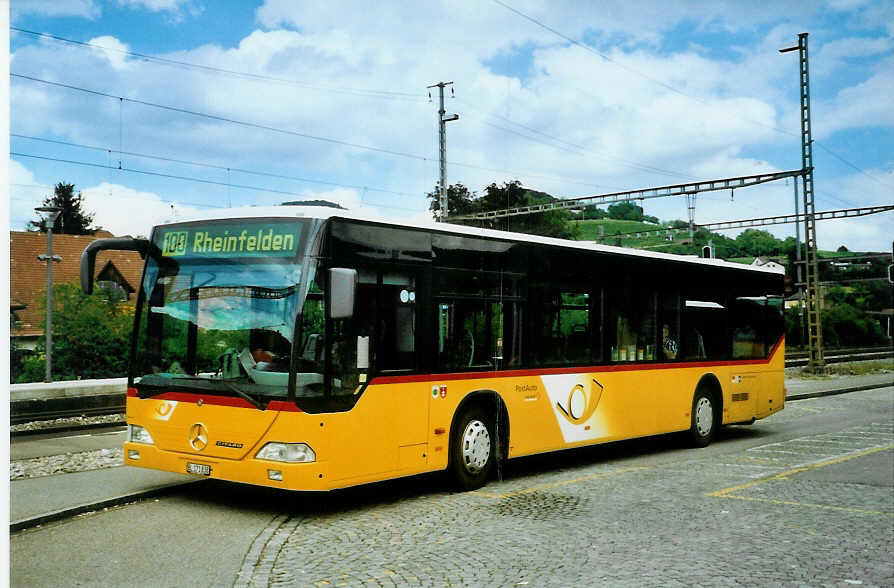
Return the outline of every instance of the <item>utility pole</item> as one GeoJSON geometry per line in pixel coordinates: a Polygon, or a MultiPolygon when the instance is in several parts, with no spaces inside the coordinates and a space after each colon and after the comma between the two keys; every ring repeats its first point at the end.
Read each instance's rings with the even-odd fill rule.
{"type": "MultiPolygon", "coordinates": [[[[796,242],[796,286],[798,294],[799,335],[801,339],[802,343],[807,339],[805,331],[804,312],[804,299],[802,269],[802,256],[800,234],[800,221],[795,222],[796,242]]],[[[793,179],[795,215],[799,217],[799,207],[798,178],[793,179]]]]}
{"type": "Polygon", "coordinates": [[[61,261],[61,257],[53,254],[52,243],[52,229],[55,222],[61,213],[61,209],[56,207],[39,207],[34,209],[45,218],[47,229],[47,253],[38,256],[39,261],[47,261],[46,321],[45,335],[46,345],[45,382],[52,382],[52,263],[61,261]]]}
{"type": "Polygon", "coordinates": [[[780,49],[780,54],[797,50],[799,54],[799,70],[801,117],[803,198],[805,221],[804,241],[806,246],[806,297],[808,336],[808,370],[814,373],[823,373],[825,369],[823,349],[821,317],[821,303],[818,280],[817,245],[815,217],[812,148],[812,133],[810,113],[810,100],[807,33],[799,33],[797,46],[780,49]]]}
{"type": "MultiPolygon", "coordinates": [[[[439,152],[440,164],[439,197],[440,213],[439,222],[445,222],[448,212],[447,197],[446,174],[446,123],[452,121],[459,120],[459,114],[452,114],[449,116],[445,116],[446,113],[444,101],[444,88],[447,86],[452,86],[453,82],[450,82],[440,82],[427,87],[430,89],[435,87],[439,87],[439,95],[440,105],[438,113],[439,129],[439,152]]],[[[451,87],[451,95],[453,95],[453,90],[451,87]]]]}
{"type": "Polygon", "coordinates": [[[688,212],[689,224],[689,235],[691,243],[694,245],[694,220],[695,216],[696,194],[694,193],[687,193],[686,195],[688,212]]]}

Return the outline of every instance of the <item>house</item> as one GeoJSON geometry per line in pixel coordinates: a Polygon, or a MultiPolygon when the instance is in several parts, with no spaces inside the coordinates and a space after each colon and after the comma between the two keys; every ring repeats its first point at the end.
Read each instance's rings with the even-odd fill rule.
{"type": "MultiPolygon", "coordinates": [[[[43,304],[46,294],[46,262],[38,260],[38,256],[47,253],[47,234],[40,232],[10,231],[10,334],[20,348],[33,349],[38,339],[43,333],[42,323],[45,317],[43,304]]],[[[95,279],[98,284],[106,282],[120,289],[130,304],[135,303],[135,294],[141,278],[143,261],[137,252],[121,251],[104,251],[97,256],[95,279]]],[[[53,253],[62,259],[53,265],[53,284],[79,283],[81,254],[87,245],[96,239],[112,237],[110,232],[101,230],[92,235],[53,234],[53,253]]]]}
{"type": "Polygon", "coordinates": [[[750,265],[760,267],[764,267],[778,270],[781,269],[785,270],[785,266],[777,262],[770,259],[764,259],[760,257],[756,257],[750,265]]]}

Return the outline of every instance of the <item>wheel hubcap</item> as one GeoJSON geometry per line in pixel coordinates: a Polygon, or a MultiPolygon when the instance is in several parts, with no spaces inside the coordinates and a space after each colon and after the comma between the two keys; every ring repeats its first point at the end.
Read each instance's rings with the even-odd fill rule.
{"type": "Polygon", "coordinates": [[[696,428],[700,436],[707,436],[711,431],[713,424],[713,410],[711,401],[705,397],[701,397],[697,402],[695,411],[696,423],[696,428]]]}
{"type": "Polygon", "coordinates": [[[484,468],[488,461],[490,455],[491,445],[490,436],[485,424],[478,420],[472,420],[466,427],[462,436],[462,458],[465,469],[471,474],[477,474],[484,468]]]}

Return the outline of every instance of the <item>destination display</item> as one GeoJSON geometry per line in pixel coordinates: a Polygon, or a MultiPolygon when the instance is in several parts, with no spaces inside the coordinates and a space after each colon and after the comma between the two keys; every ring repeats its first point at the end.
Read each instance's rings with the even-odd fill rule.
{"type": "Polygon", "coordinates": [[[204,257],[208,258],[225,257],[287,257],[295,255],[301,234],[302,224],[297,222],[268,222],[266,223],[218,223],[184,227],[183,226],[163,228],[158,231],[154,240],[164,257],[204,257]]]}

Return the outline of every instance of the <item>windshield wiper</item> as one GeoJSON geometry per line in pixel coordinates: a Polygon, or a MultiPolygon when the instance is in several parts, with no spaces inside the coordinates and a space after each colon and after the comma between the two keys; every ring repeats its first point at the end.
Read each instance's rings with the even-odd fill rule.
{"type": "Polygon", "coordinates": [[[221,380],[220,382],[222,383],[242,398],[246,400],[252,404],[258,409],[263,411],[267,408],[253,397],[248,394],[242,390],[235,384],[229,381],[221,380]]]}
{"type": "Polygon", "coordinates": [[[170,390],[178,388],[181,390],[193,390],[193,388],[184,386],[148,384],[140,382],[136,382],[134,385],[138,391],[138,397],[143,399],[158,395],[170,390]]]}
{"type": "MultiPolygon", "coordinates": [[[[233,383],[228,381],[191,376],[179,376],[175,378],[164,378],[164,383],[147,383],[142,381],[135,383],[140,398],[148,398],[172,390],[178,390],[192,392],[214,392],[218,385],[222,384],[229,390],[247,401],[260,410],[266,410],[266,406],[233,383]]],[[[143,376],[144,379],[153,376],[143,376]]]]}

